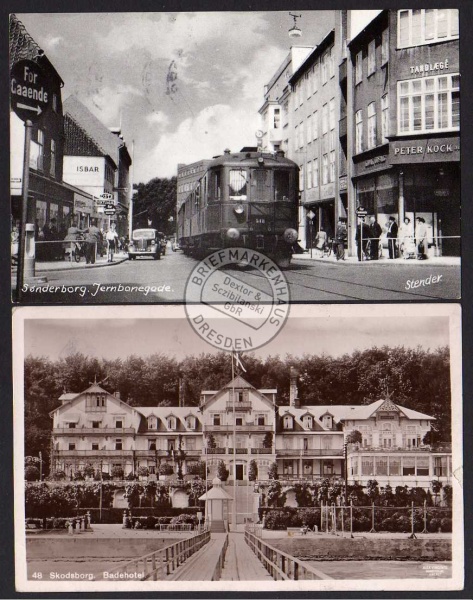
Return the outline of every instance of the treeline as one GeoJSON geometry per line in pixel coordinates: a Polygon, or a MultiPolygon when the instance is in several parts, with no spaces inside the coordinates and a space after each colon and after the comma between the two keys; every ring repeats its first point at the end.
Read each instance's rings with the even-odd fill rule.
{"type": "MultiPolygon", "coordinates": [[[[431,350],[384,346],[358,351],[335,358],[327,355],[271,356],[263,359],[254,355],[243,355],[242,359],[246,372],[242,376],[256,388],[277,388],[279,405],[289,404],[290,367],[295,367],[299,373],[298,386],[300,402],[308,405],[367,404],[385,397],[388,390],[394,403],[428,414],[436,419],[433,423],[434,440],[446,442],[451,439],[451,410],[449,349],[445,347],[431,350]]],[[[37,455],[39,450],[48,450],[52,422],[48,413],[59,405],[59,396],[64,392],[82,392],[96,380],[103,388],[112,393],[119,391],[122,400],[134,406],[178,406],[180,393],[184,405],[198,405],[201,390],[218,390],[231,380],[232,373],[230,353],[221,352],[216,354],[203,354],[178,360],[161,353],[143,357],[132,355],[124,359],[107,360],[88,357],[79,353],[54,361],[44,357],[28,356],[25,361],[25,395],[26,443],[27,455],[37,455]]]]}

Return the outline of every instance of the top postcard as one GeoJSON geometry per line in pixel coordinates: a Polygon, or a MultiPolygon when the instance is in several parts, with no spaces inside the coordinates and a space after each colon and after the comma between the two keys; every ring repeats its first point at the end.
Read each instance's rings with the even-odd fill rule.
{"type": "Polygon", "coordinates": [[[26,304],[169,303],[202,302],[243,307],[252,312],[275,300],[274,280],[285,282],[285,302],[429,301],[461,298],[459,10],[427,9],[337,10],[292,12],[54,13],[10,14],[11,281],[13,302],[26,304]]]}

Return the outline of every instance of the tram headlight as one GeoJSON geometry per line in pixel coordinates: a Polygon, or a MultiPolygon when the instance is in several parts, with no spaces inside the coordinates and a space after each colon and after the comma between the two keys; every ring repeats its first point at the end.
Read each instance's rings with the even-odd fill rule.
{"type": "Polygon", "coordinates": [[[283,238],[285,242],[289,244],[293,244],[297,241],[298,237],[298,233],[295,229],[291,228],[287,228],[289,229],[286,229],[283,235],[283,238]]]}
{"type": "Polygon", "coordinates": [[[227,230],[226,234],[228,238],[232,240],[236,240],[239,239],[240,235],[240,233],[238,229],[234,228],[231,228],[227,230]]]}
{"type": "Polygon", "coordinates": [[[244,208],[242,204],[238,204],[234,209],[234,212],[238,215],[242,215],[244,212],[244,208]]]}

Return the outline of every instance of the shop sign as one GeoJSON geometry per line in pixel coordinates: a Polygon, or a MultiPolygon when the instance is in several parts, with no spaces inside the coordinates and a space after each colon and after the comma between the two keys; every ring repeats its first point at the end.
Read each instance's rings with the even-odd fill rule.
{"type": "Polygon", "coordinates": [[[433,63],[427,63],[418,65],[410,66],[410,70],[411,74],[415,75],[419,74],[424,75],[429,75],[436,72],[445,70],[449,68],[449,59],[444,60],[446,61],[441,61],[433,63]]]}
{"type": "Polygon", "coordinates": [[[460,150],[459,137],[447,141],[443,139],[418,140],[410,143],[402,142],[393,142],[391,149],[392,151],[391,159],[393,163],[416,162],[416,160],[424,162],[448,160],[452,161],[459,160],[459,152],[460,150]]]}
{"type": "Polygon", "coordinates": [[[450,191],[447,189],[438,189],[434,190],[434,195],[437,197],[447,197],[450,195],[450,191]]]}
{"type": "Polygon", "coordinates": [[[342,191],[347,190],[348,186],[348,184],[347,177],[345,176],[339,178],[339,191],[342,191]]]}
{"type": "Polygon", "coordinates": [[[92,213],[94,208],[93,202],[92,198],[83,197],[78,194],[74,194],[74,212],[83,212],[92,213]]]}
{"type": "Polygon", "coordinates": [[[387,159],[387,155],[380,155],[382,156],[377,156],[370,159],[366,160],[364,165],[366,169],[367,168],[373,167],[379,164],[385,163],[387,159]]]}

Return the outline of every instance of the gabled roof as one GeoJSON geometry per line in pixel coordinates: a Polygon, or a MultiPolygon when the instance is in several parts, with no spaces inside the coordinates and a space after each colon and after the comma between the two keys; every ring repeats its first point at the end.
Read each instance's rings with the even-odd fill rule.
{"type": "Polygon", "coordinates": [[[242,389],[256,389],[252,385],[247,382],[242,376],[238,375],[221,389],[231,389],[235,388],[242,389]]]}
{"type": "MultiPolygon", "coordinates": [[[[238,375],[232,380],[218,391],[211,396],[204,399],[204,401],[201,405],[202,409],[209,404],[215,399],[228,390],[237,389],[251,389],[258,397],[272,406],[274,406],[274,402],[268,397],[262,393],[262,390],[258,390],[252,385],[245,380],[242,376],[238,375]]],[[[201,395],[206,394],[206,392],[202,392],[201,395]]]]}
{"type": "MultiPolygon", "coordinates": [[[[67,394],[72,396],[69,400],[64,402],[59,406],[49,412],[49,415],[52,416],[56,410],[59,410],[69,405],[70,406],[77,400],[85,394],[96,393],[104,394],[109,397],[114,399],[115,401],[131,410],[136,410],[136,408],[131,406],[118,398],[113,394],[107,391],[94,382],[90,387],[83,391],[79,393],[75,394],[67,394]]],[[[59,398],[61,399],[66,394],[64,394],[59,398]]]]}
{"type": "Polygon", "coordinates": [[[80,394],[73,392],[68,392],[70,393],[64,392],[59,398],[60,401],[65,402],[72,400],[74,398],[80,394]]]}
{"type": "Polygon", "coordinates": [[[123,141],[109,130],[92,112],[74,96],[69,96],[63,104],[63,110],[65,114],[69,114],[76,123],[88,133],[98,147],[102,150],[104,154],[110,156],[115,163],[118,164],[119,151],[119,147],[123,145],[123,141]]]}

